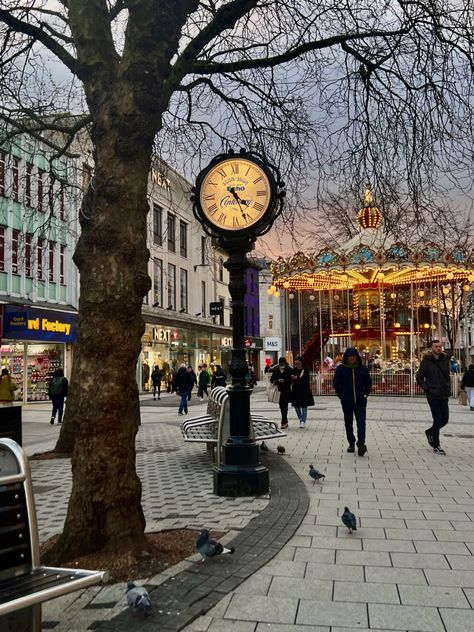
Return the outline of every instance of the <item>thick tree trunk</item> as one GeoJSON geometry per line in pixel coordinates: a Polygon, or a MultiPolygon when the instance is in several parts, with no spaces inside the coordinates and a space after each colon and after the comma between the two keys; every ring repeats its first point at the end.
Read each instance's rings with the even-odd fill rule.
{"type": "Polygon", "coordinates": [[[135,372],[144,326],[141,314],[142,299],[151,286],[147,271],[148,252],[146,243],[147,191],[149,152],[145,150],[128,160],[115,150],[115,139],[102,138],[95,152],[96,176],[84,199],[81,221],[82,233],[74,256],[81,275],[78,339],[74,352],[73,370],[65,424],[55,451],[67,452],[74,437],[72,461],[73,484],[64,531],[48,558],[53,561],[90,552],[102,548],[119,552],[127,550],[139,551],[143,548],[145,521],[141,505],[141,484],[136,472],[135,436],[137,431],[132,412],[138,400],[135,372]]]}

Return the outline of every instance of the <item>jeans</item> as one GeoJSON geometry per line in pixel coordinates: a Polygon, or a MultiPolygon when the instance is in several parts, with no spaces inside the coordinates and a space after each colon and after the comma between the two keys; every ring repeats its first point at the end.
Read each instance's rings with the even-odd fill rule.
{"type": "Polygon", "coordinates": [[[58,422],[61,422],[62,420],[64,404],[64,397],[59,395],[54,395],[50,397],[52,402],[53,407],[52,414],[52,419],[54,419],[56,415],[56,412],[58,412],[58,422]]]}
{"type": "Polygon", "coordinates": [[[367,398],[365,397],[359,399],[356,403],[352,402],[341,402],[344,418],[347,440],[350,445],[356,445],[356,440],[353,430],[353,415],[356,419],[357,429],[357,446],[365,445],[366,433],[366,414],[367,398]]]}
{"type": "Polygon", "coordinates": [[[295,411],[300,422],[305,423],[306,423],[307,417],[307,407],[303,407],[295,406],[294,405],[295,411]]]}
{"type": "Polygon", "coordinates": [[[161,389],[161,383],[157,383],[159,384],[153,384],[153,395],[154,399],[156,396],[156,392],[158,395],[158,399],[160,399],[161,389]]]}
{"type": "Polygon", "coordinates": [[[198,397],[203,398],[205,393],[206,397],[209,397],[208,392],[208,384],[199,386],[198,391],[198,397]]]}
{"type": "Polygon", "coordinates": [[[433,426],[427,431],[432,437],[432,446],[435,448],[440,446],[440,429],[448,423],[449,419],[449,414],[448,399],[432,399],[428,398],[428,403],[430,407],[433,419],[433,426]]]}
{"type": "Polygon", "coordinates": [[[188,411],[187,404],[188,400],[188,396],[189,392],[185,391],[186,392],[180,393],[181,401],[180,399],[179,409],[179,413],[183,413],[183,410],[186,414],[188,411]]]}

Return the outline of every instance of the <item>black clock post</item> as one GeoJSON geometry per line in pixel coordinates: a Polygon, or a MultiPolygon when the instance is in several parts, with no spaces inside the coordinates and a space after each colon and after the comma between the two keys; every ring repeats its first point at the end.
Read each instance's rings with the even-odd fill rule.
{"type": "Polygon", "coordinates": [[[285,193],[277,169],[268,163],[259,155],[241,150],[239,154],[232,152],[218,156],[199,174],[193,196],[195,217],[202,223],[205,230],[229,256],[224,265],[229,272],[229,290],[231,297],[233,344],[230,368],[232,383],[227,389],[229,397],[229,435],[225,444],[216,448],[222,452],[220,462],[214,469],[214,491],[215,495],[236,497],[266,494],[269,490],[269,471],[260,463],[259,448],[254,439],[250,409],[251,390],[247,382],[248,369],[244,344],[245,336],[245,307],[247,255],[252,249],[257,238],[269,230],[281,210],[285,193]]]}

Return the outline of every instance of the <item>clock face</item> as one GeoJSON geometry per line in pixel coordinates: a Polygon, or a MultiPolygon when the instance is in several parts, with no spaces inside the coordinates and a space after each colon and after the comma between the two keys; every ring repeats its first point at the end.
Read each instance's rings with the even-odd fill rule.
{"type": "Polygon", "coordinates": [[[204,175],[199,188],[199,204],[207,220],[216,227],[228,231],[236,231],[248,229],[261,220],[273,203],[273,190],[271,181],[265,169],[256,162],[241,156],[235,156],[220,161],[211,167],[204,175]]]}

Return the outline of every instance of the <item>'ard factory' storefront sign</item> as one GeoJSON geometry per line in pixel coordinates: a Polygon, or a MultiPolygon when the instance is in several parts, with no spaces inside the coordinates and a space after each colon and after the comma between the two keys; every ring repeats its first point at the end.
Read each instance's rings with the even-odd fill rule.
{"type": "Polygon", "coordinates": [[[34,308],[22,307],[9,305],[4,307],[3,332],[3,338],[8,339],[30,340],[39,341],[62,342],[70,343],[76,341],[77,333],[77,315],[73,313],[42,310],[34,308]]]}

